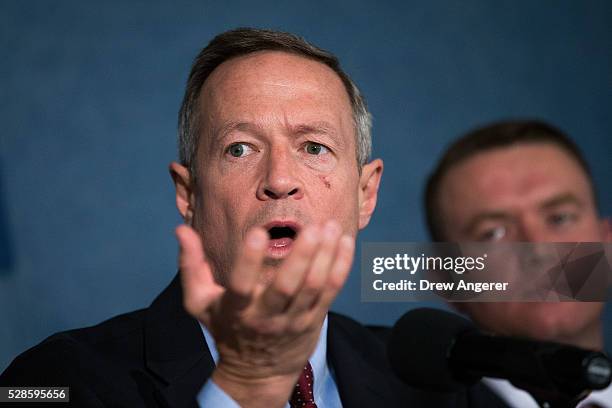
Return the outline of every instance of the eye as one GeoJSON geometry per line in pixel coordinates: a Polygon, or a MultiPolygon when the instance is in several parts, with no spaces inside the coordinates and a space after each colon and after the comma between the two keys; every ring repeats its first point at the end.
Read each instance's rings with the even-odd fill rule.
{"type": "Polygon", "coordinates": [[[309,142],[305,145],[305,149],[308,154],[315,155],[319,155],[329,153],[329,149],[323,145],[315,142],[309,142]]]}
{"type": "Polygon", "coordinates": [[[547,219],[548,224],[557,227],[561,227],[572,223],[577,220],[577,215],[573,213],[567,212],[561,212],[557,213],[554,213],[548,216],[547,219]]]}
{"type": "Polygon", "coordinates": [[[244,143],[233,143],[227,148],[226,153],[228,153],[232,156],[237,158],[247,156],[254,152],[254,151],[248,144],[244,143]]]}
{"type": "Polygon", "coordinates": [[[479,235],[479,241],[498,241],[504,239],[507,235],[507,228],[504,226],[498,226],[484,231],[483,233],[479,235]]]}

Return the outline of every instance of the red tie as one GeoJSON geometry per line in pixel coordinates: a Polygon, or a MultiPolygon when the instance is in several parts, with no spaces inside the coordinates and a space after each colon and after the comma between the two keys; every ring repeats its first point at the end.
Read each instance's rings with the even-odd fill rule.
{"type": "Polygon", "coordinates": [[[299,378],[289,402],[291,408],[317,408],[314,398],[313,391],[314,381],[314,377],[311,365],[308,361],[300,377],[299,378]]]}

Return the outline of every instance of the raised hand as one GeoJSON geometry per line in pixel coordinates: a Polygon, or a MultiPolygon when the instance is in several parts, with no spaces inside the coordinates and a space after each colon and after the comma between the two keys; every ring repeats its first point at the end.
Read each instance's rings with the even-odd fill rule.
{"type": "Polygon", "coordinates": [[[220,358],[212,378],[226,393],[243,406],[283,406],[289,398],[295,383],[308,358],[314,351],[323,321],[331,303],[344,284],[352,263],[354,251],[354,239],[347,235],[342,236],[339,225],[331,220],[322,227],[312,226],[304,228],[299,235],[291,252],[279,267],[269,283],[262,282],[263,265],[268,243],[267,233],[262,228],[255,228],[248,233],[243,246],[223,287],[215,282],[210,264],[206,260],[200,238],[194,230],[184,225],[177,228],[180,251],[179,261],[183,286],[185,308],[208,328],[215,339],[220,358]]]}

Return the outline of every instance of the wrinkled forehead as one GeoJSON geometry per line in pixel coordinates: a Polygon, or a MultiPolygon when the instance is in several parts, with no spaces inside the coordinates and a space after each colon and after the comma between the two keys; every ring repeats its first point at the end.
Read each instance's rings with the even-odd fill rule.
{"type": "Polygon", "coordinates": [[[216,68],[205,82],[200,92],[200,105],[201,125],[209,132],[228,121],[263,122],[267,120],[283,120],[294,125],[301,121],[316,121],[329,123],[342,133],[354,140],[354,128],[351,105],[347,91],[340,77],[329,67],[315,60],[284,52],[272,51],[262,51],[230,59],[216,68]]]}
{"type": "Polygon", "coordinates": [[[209,76],[205,82],[202,91],[213,89],[224,89],[224,86],[230,86],[241,83],[275,83],[281,86],[294,86],[296,82],[305,88],[314,87],[320,92],[327,90],[337,97],[341,95],[349,102],[349,98],[343,83],[338,74],[325,64],[307,57],[282,51],[260,51],[229,59],[218,66],[209,76]]]}

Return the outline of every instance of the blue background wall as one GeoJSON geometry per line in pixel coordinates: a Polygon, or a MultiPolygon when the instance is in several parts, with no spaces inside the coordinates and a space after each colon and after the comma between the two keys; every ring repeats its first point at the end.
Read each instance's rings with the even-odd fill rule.
{"type": "MultiPolygon", "coordinates": [[[[576,138],[592,163],[604,214],[612,215],[612,187],[609,180],[612,143],[612,1],[477,1],[385,2],[361,1],[257,2],[228,0],[220,2],[158,2],[4,1],[0,3],[0,241],[0,371],[15,355],[56,331],[95,323],[112,315],[147,305],[175,274],[176,245],[172,231],[178,222],[167,165],[175,156],[176,115],[189,67],[195,54],[217,32],[243,25],[290,30],[337,54],[366,95],[375,119],[375,153],[387,162],[377,214],[361,239],[368,241],[417,241],[426,239],[420,203],[422,181],[446,143],[461,132],[483,122],[510,116],[537,116],[556,123],[576,138]]],[[[411,304],[362,304],[359,300],[359,274],[356,269],[334,308],[370,323],[391,323],[411,304]]]]}

